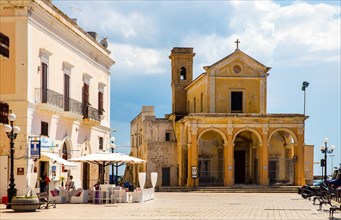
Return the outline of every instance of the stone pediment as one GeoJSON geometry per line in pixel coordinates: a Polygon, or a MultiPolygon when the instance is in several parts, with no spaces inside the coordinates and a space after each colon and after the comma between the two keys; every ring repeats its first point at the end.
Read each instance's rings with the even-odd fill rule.
{"type": "Polygon", "coordinates": [[[210,76],[211,75],[226,77],[263,77],[268,75],[269,68],[259,62],[238,49],[236,51],[222,59],[218,61],[210,66],[204,68],[210,76]]]}

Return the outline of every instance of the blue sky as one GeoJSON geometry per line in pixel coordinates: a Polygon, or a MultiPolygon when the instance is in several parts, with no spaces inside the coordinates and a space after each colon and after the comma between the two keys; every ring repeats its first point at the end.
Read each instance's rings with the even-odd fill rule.
{"type": "MultiPolygon", "coordinates": [[[[117,150],[128,154],[130,142],[129,133],[131,120],[138,115],[143,105],[154,105],[157,117],[162,117],[171,111],[170,62],[168,58],[173,47],[193,47],[196,54],[194,61],[194,77],[203,72],[202,66],[210,65],[234,51],[235,47],[234,41],[238,38],[241,42],[240,49],[263,64],[272,67],[268,78],[267,105],[267,113],[303,113],[304,94],[301,87],[303,81],[308,81],[310,84],[306,91],[306,115],[311,117],[306,121],[305,143],[315,145],[315,154],[314,161],[319,161],[322,157],[319,147],[325,137],[329,138],[328,145],[335,144],[333,163],[335,167],[341,161],[340,112],[340,82],[341,64],[340,13],[341,5],[340,1],[108,1],[53,0],[54,4],[71,18],[78,18],[78,23],[85,31],[97,31],[100,38],[108,37],[112,57],[116,62],[111,69],[111,126],[115,133],[117,150]]],[[[315,164],[315,174],[321,174],[321,168],[315,164]]],[[[328,155],[328,173],[331,169],[331,161],[328,155]]]]}

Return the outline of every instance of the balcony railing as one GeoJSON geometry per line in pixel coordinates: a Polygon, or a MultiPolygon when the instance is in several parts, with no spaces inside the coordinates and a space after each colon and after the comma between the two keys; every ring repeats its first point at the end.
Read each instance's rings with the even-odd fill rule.
{"type": "Polygon", "coordinates": [[[63,108],[63,95],[59,93],[49,89],[36,88],[35,91],[35,99],[37,103],[45,103],[61,108],[63,108]]]}
{"type": "Polygon", "coordinates": [[[92,107],[88,107],[88,117],[95,120],[100,121],[101,121],[101,117],[100,117],[98,109],[96,109],[92,107]]]}
{"type": "Polygon", "coordinates": [[[82,115],[84,119],[88,119],[89,118],[97,121],[101,121],[101,116],[99,113],[98,109],[92,107],[88,104],[86,108],[85,105],[81,102],[80,102],[71,98],[67,99],[69,100],[64,100],[64,96],[50,89],[44,90],[40,88],[36,88],[35,91],[35,99],[37,103],[47,103],[51,105],[56,106],[64,110],[65,111],[74,113],[80,115],[82,115]]]}
{"type": "MultiPolygon", "coordinates": [[[[69,111],[77,114],[82,115],[82,103],[71,98],[69,98],[69,111]]],[[[67,111],[67,109],[65,109],[63,110],[67,111]]]]}

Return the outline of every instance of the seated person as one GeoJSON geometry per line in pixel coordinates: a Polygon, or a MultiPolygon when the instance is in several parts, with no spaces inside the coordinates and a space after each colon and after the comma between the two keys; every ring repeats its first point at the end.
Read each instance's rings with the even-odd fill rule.
{"type": "Polygon", "coordinates": [[[66,186],[66,190],[68,190],[75,189],[75,185],[73,180],[73,176],[71,174],[70,177],[65,186],[66,186]]]}

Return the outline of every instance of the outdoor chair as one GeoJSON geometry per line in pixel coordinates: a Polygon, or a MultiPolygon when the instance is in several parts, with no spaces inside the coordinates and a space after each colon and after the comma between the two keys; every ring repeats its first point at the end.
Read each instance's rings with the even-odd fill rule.
{"type": "Polygon", "coordinates": [[[59,195],[59,194],[58,190],[54,189],[55,190],[50,190],[49,193],[49,200],[51,201],[55,201],[55,203],[66,203],[66,197],[59,195]]]}
{"type": "Polygon", "coordinates": [[[121,203],[126,201],[126,191],[123,189],[119,189],[121,190],[114,190],[112,195],[111,196],[111,203],[121,203]]]}
{"type": "Polygon", "coordinates": [[[74,194],[76,195],[71,196],[70,204],[71,203],[88,203],[89,197],[89,191],[87,190],[79,189],[77,193],[74,194]]]}
{"type": "Polygon", "coordinates": [[[111,200],[109,198],[110,189],[109,191],[110,186],[107,184],[100,184],[100,201],[101,199],[100,203],[105,203],[103,202],[107,203],[111,200]]]}

